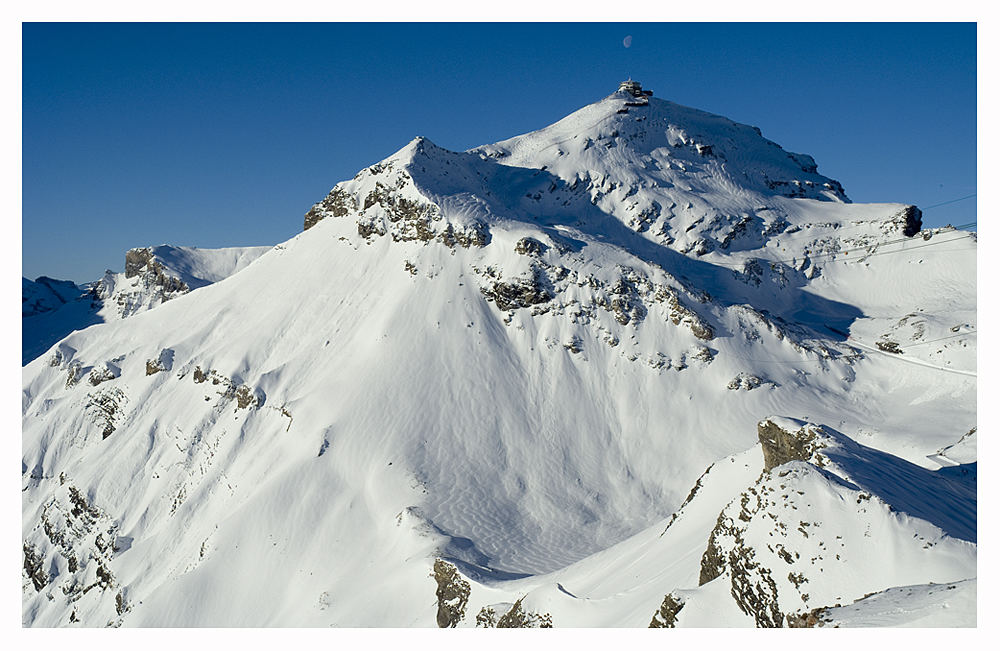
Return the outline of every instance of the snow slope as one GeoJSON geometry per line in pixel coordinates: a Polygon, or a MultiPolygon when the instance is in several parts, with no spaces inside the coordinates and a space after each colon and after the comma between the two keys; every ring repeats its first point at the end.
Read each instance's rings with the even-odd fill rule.
{"type": "Polygon", "coordinates": [[[875,594],[849,605],[825,609],[818,614],[818,625],[837,627],[975,627],[977,623],[975,616],[977,583],[974,579],[945,584],[933,584],[895,587],[875,594]]]}
{"type": "Polygon", "coordinates": [[[123,318],[154,307],[176,295],[219,281],[242,269],[271,247],[241,247],[210,249],[163,245],[130,250],[126,255],[126,267],[134,266],[123,273],[108,271],[101,280],[80,287],[69,281],[56,281],[42,277],[33,282],[22,278],[22,365],[43,354],[55,343],[70,333],[100,322],[123,318]],[[159,273],[153,272],[149,265],[157,266],[159,273]]]}
{"type": "MultiPolygon", "coordinates": [[[[529,612],[550,612],[555,625],[645,626],[671,589],[684,601],[680,625],[761,625],[734,599],[725,577],[748,575],[739,564],[700,586],[701,561],[720,517],[747,489],[780,491],[781,474],[762,477],[757,422],[775,412],[827,425],[841,451],[840,474],[795,460],[789,472],[804,501],[754,511],[741,544],[762,554],[768,520],[798,526],[793,510],[815,511],[824,532],[807,543],[829,545],[849,531],[852,562],[873,550],[863,527],[879,525],[908,563],[828,584],[810,568],[795,566],[816,587],[806,601],[782,585],[773,601],[780,616],[898,585],[975,577],[975,490],[956,478],[957,519],[945,522],[912,499],[943,465],[967,470],[969,430],[975,426],[975,235],[955,231],[919,232],[919,212],[900,204],[856,205],[805,156],[786,153],[751,128],[654,98],[640,108],[618,92],[541,131],[466,152],[449,152],[422,138],[335,188],[305,216],[306,230],[225,279],[137,314],[75,332],[23,368],[23,619],[26,625],[435,626],[435,558],[447,559],[471,584],[464,626],[484,607],[509,616],[520,596],[529,612]],[[862,490],[887,498],[865,513],[849,505],[862,490]],[[961,440],[962,461],[945,456],[961,440]],[[929,552],[907,540],[934,540],[929,552]]],[[[188,255],[178,272],[207,280],[213,265],[188,255]]]]}

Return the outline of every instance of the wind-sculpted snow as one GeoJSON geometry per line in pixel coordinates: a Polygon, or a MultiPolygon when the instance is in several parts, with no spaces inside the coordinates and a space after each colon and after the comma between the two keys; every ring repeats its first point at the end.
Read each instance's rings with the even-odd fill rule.
{"type": "MultiPolygon", "coordinates": [[[[852,447],[835,430],[793,419],[772,417],[768,420],[798,438],[816,433],[802,460],[792,458],[761,474],[767,455],[760,445],[712,464],[695,483],[684,503],[669,519],[587,559],[548,575],[503,583],[473,584],[470,607],[511,594],[526,595],[525,602],[551,612],[555,621],[570,626],[673,626],[681,627],[906,625],[975,626],[975,607],[969,608],[968,578],[976,575],[976,545],[953,537],[917,515],[918,501],[892,504],[882,498],[917,488],[913,477],[927,472],[883,453],[860,451],[847,465],[840,465],[842,447],[852,447]],[[887,465],[890,471],[879,480],[854,482],[887,465]],[[964,610],[948,613],[948,603],[964,610]],[[913,585],[921,579],[931,585],[913,585]]],[[[943,484],[932,479],[920,487],[924,501],[948,509],[950,497],[935,497],[943,484]]]]}
{"type": "Polygon", "coordinates": [[[543,131],[467,152],[448,152],[423,137],[338,185],[306,214],[303,233],[255,258],[227,255],[223,270],[187,251],[136,250],[130,269],[149,286],[136,305],[178,282],[214,281],[194,291],[173,291],[131,316],[72,333],[22,369],[23,618],[26,625],[175,625],[436,626],[434,567],[453,566],[472,590],[446,623],[469,627],[517,612],[557,626],[647,626],[656,613],[678,626],[755,625],[895,585],[974,576],[975,493],[965,472],[974,456],[975,398],[975,237],[949,232],[905,236],[916,214],[900,204],[852,205],[807,157],[787,154],[748,127],[658,101],[618,114],[623,98],[614,95],[543,131]],[[800,459],[764,472],[756,424],[772,412],[831,426],[825,468],[800,459]],[[106,557],[95,552],[96,529],[62,541],[42,520],[71,484],[124,543],[106,557]],[[94,584],[97,561],[68,568],[68,554],[98,558],[112,578],[71,600],[65,591],[94,584]],[[707,546],[721,520],[718,543],[717,579],[698,585],[707,546]],[[800,552],[793,568],[764,540],[783,523],[781,549],[800,552]],[[884,555],[896,545],[906,564],[894,569],[884,555]],[[882,337],[897,337],[900,354],[880,350],[882,337]],[[928,255],[938,241],[950,242],[951,257],[928,255]],[[826,572],[850,578],[827,584],[826,572]]]}

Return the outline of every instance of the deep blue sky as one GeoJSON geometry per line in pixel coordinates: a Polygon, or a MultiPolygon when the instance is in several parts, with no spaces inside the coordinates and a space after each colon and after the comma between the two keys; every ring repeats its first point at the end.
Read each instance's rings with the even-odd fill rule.
{"type": "MultiPolygon", "coordinates": [[[[276,244],[301,231],[303,214],[336,184],[423,134],[442,147],[461,150],[540,128],[612,92],[629,74],[662,97],[760,127],[764,135],[791,151],[813,154],[822,173],[840,181],[854,202],[911,202],[924,207],[976,193],[976,28],[974,24],[684,24],[24,24],[23,29],[23,276],[45,275],[82,282],[98,279],[106,268],[121,270],[127,248],[165,243],[206,247],[276,244]]],[[[975,198],[927,210],[925,225],[961,224],[976,220],[975,198]]]]}

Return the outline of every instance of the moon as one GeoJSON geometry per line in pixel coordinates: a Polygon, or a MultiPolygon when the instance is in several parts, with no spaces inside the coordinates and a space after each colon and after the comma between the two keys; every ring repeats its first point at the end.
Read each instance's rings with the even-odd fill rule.
{"type": "Polygon", "coordinates": [[[623,40],[623,44],[625,48],[629,48],[631,46],[632,42],[632,37],[631,35],[627,35],[623,40]]]}

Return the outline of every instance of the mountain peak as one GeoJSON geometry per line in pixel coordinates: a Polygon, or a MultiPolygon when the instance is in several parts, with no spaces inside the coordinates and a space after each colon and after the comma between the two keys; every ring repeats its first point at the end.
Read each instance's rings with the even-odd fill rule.
{"type": "Polygon", "coordinates": [[[433,595],[450,625],[537,620],[561,626],[644,625],[658,608],[665,626],[779,625],[802,610],[835,605],[887,587],[961,581],[975,575],[975,507],[976,313],[975,236],[919,229],[919,213],[898,204],[850,205],[808,157],[787,153],[750,126],[643,94],[616,92],[541,130],[465,152],[447,151],[420,137],[336,187],[305,216],[308,230],[258,256],[155,246],[132,251],[114,305],[144,313],[71,333],[22,369],[22,621],[25,626],[85,625],[208,626],[244,625],[369,626],[435,625],[433,595]],[[187,285],[227,277],[165,301],[171,269],[187,285]]]}
{"type": "Polygon", "coordinates": [[[697,192],[711,191],[716,194],[733,194],[734,186],[765,196],[781,196],[843,202],[849,201],[839,183],[818,173],[816,162],[808,155],[788,152],[763,136],[759,128],[739,123],[721,116],[649,96],[637,82],[626,81],[618,91],[569,115],[553,124],[536,131],[476,149],[508,165],[548,168],[565,172],[562,176],[585,169],[620,178],[642,178],[646,184],[668,189],[680,186],[693,179],[716,179],[706,187],[693,189],[697,192]]]}
{"type": "Polygon", "coordinates": [[[305,230],[327,216],[341,217],[358,212],[358,231],[371,234],[394,233],[393,238],[425,240],[455,229],[473,234],[472,241],[486,241],[484,233],[496,220],[555,225],[603,224],[610,216],[650,240],[686,254],[725,249],[752,224],[758,224],[763,238],[790,226],[802,207],[787,199],[808,199],[836,204],[850,203],[839,183],[818,173],[815,161],[808,155],[788,152],[761,135],[760,129],[652,96],[638,81],[625,80],[615,92],[542,129],[459,153],[442,148],[419,135],[397,152],[340,183],[305,215],[305,230]],[[417,230],[410,217],[422,223],[417,230]]]}

